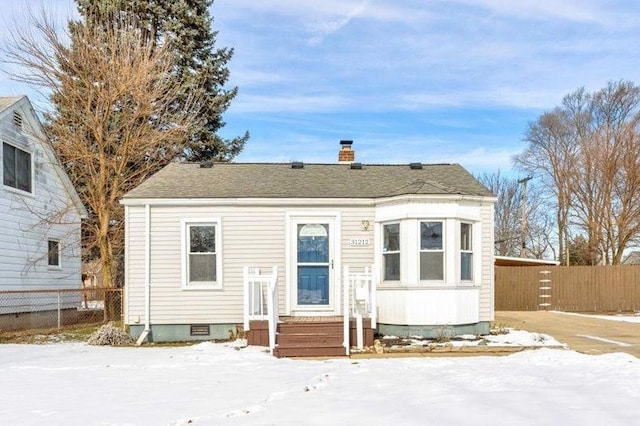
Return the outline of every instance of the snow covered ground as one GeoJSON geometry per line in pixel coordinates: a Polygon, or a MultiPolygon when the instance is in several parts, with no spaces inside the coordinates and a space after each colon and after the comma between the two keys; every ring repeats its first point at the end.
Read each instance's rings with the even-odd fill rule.
{"type": "Polygon", "coordinates": [[[0,345],[0,425],[393,425],[625,425],[640,424],[640,360],[628,354],[586,355],[567,350],[542,348],[502,357],[417,357],[413,358],[305,360],[276,359],[257,347],[240,347],[234,343],[220,344],[208,343],[179,347],[94,347],[79,343],[57,343],[41,345],[0,345]]]}
{"type": "Polygon", "coordinates": [[[449,341],[439,343],[431,340],[416,336],[411,338],[401,338],[394,336],[383,336],[382,341],[388,346],[400,349],[410,347],[424,347],[428,346],[432,348],[452,346],[450,347],[458,347],[462,346],[473,347],[477,347],[481,346],[494,347],[498,346],[503,347],[566,347],[566,345],[559,342],[551,336],[541,333],[530,332],[523,330],[518,330],[506,328],[503,333],[492,335],[483,336],[469,335],[461,335],[452,337],[449,341]]]}
{"type": "Polygon", "coordinates": [[[620,321],[625,322],[640,323],[640,312],[633,315],[627,314],[605,315],[591,315],[575,313],[556,311],[553,312],[561,313],[567,315],[571,315],[587,317],[602,319],[613,321],[620,321]]]}

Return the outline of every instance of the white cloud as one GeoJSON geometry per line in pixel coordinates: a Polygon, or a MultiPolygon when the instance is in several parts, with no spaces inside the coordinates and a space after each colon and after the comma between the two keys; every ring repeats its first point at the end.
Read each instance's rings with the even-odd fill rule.
{"type": "Polygon", "coordinates": [[[312,32],[315,34],[309,41],[311,45],[321,43],[324,38],[338,31],[350,23],[355,18],[361,15],[366,10],[370,3],[370,0],[363,0],[345,15],[335,19],[323,20],[312,23],[311,28],[312,32]]]}

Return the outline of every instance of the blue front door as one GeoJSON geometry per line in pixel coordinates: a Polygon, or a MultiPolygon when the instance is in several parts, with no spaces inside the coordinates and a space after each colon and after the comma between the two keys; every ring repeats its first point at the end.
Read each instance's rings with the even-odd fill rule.
{"type": "Polygon", "coordinates": [[[329,223],[308,223],[297,225],[297,305],[329,305],[329,278],[330,260],[329,223]]]}

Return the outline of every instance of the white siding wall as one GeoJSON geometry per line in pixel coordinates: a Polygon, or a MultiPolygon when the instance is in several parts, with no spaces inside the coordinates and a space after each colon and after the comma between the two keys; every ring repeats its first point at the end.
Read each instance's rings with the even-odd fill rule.
{"type": "Polygon", "coordinates": [[[341,244],[342,258],[342,266],[348,265],[352,272],[363,272],[365,267],[371,267],[374,262],[374,245],[375,211],[373,207],[367,208],[346,208],[342,210],[341,244]],[[364,238],[369,239],[369,245],[350,245],[350,240],[364,238]],[[363,227],[363,221],[367,221],[368,225],[367,231],[363,227]]]}
{"type": "MultiPolygon", "coordinates": [[[[343,303],[342,299],[343,295],[342,287],[344,274],[343,275],[344,267],[348,265],[350,273],[364,272],[365,268],[370,267],[375,271],[375,238],[374,234],[375,224],[375,210],[372,206],[371,208],[357,208],[343,209],[342,214],[341,243],[342,262],[338,280],[341,283],[339,287],[340,296],[338,299],[341,305],[337,312],[344,314],[343,303]],[[366,240],[370,241],[368,245],[351,245],[349,241],[353,239],[366,240]],[[364,228],[363,221],[366,221],[366,231],[364,228]]],[[[350,301],[351,308],[353,301],[350,301]]]]}
{"type": "Polygon", "coordinates": [[[145,208],[140,206],[126,206],[125,211],[125,297],[124,310],[125,318],[129,318],[129,323],[137,323],[144,321],[145,295],[144,291],[145,277],[145,208]]]}
{"type": "Polygon", "coordinates": [[[454,289],[450,288],[436,289],[432,288],[424,289],[386,289],[381,295],[381,300],[379,311],[381,322],[394,325],[453,325],[478,323],[479,319],[478,299],[479,289],[469,287],[454,289]]]}
{"type": "Polygon", "coordinates": [[[24,290],[47,289],[80,288],[81,278],[80,218],[54,168],[61,166],[50,163],[38,139],[27,137],[31,114],[29,109],[25,107],[22,111],[26,131],[22,132],[13,124],[13,113],[5,114],[0,123],[0,290],[24,290]],[[2,142],[6,142],[16,147],[31,153],[33,177],[32,184],[32,194],[27,194],[3,185],[2,175],[2,142]],[[61,268],[48,267],[48,239],[54,239],[60,242],[61,268]]]}
{"type": "MultiPolygon", "coordinates": [[[[373,225],[366,231],[362,231],[362,220],[368,220],[373,224],[373,208],[322,209],[271,207],[265,207],[151,206],[151,324],[212,323],[243,322],[243,266],[260,267],[266,274],[274,264],[279,268],[279,302],[282,314],[286,314],[286,220],[287,212],[293,215],[300,211],[312,211],[322,213],[339,211],[342,221],[341,228],[342,264],[349,264],[352,269],[360,270],[373,264],[373,225]],[[205,221],[210,218],[220,218],[221,224],[223,282],[221,290],[190,290],[182,288],[181,263],[181,219],[195,219],[205,221]],[[368,236],[372,242],[369,246],[349,247],[349,239],[368,236]]],[[[127,291],[126,322],[130,324],[144,323],[144,271],[145,211],[143,206],[127,206],[127,222],[126,287],[127,291]]]]}
{"type": "MultiPolygon", "coordinates": [[[[256,209],[252,208],[151,206],[151,323],[156,324],[206,323],[243,322],[243,266],[266,268],[277,265],[279,269],[279,282],[284,283],[285,214],[282,209],[256,209]],[[182,284],[182,245],[181,235],[182,219],[193,219],[205,221],[212,218],[219,218],[222,224],[221,231],[222,247],[218,254],[222,257],[222,289],[183,289],[182,284]]],[[[131,324],[144,322],[144,207],[128,207],[128,219],[127,284],[128,299],[126,321],[131,324]]],[[[280,304],[284,304],[283,295],[280,304]]]]}
{"type": "Polygon", "coordinates": [[[479,304],[480,302],[480,321],[493,321],[494,317],[494,221],[494,207],[493,203],[483,203],[480,208],[481,216],[481,230],[482,254],[481,267],[482,273],[479,304]]]}
{"type": "MultiPolygon", "coordinates": [[[[243,266],[261,267],[266,274],[274,264],[278,266],[280,314],[286,314],[287,298],[286,284],[289,271],[285,271],[287,242],[287,217],[294,217],[298,214],[338,214],[340,218],[340,256],[337,285],[342,277],[342,267],[348,265],[352,271],[360,271],[378,261],[376,252],[379,236],[375,236],[377,223],[399,212],[402,217],[455,217],[474,220],[482,239],[481,249],[479,254],[481,275],[472,292],[477,295],[473,306],[479,306],[479,321],[487,321],[493,319],[493,204],[476,202],[463,204],[443,203],[430,208],[427,216],[418,213],[424,206],[413,205],[404,213],[396,205],[389,208],[359,207],[261,207],[231,206],[151,206],[151,324],[240,323],[243,319],[243,266]],[[191,290],[182,288],[181,221],[192,219],[204,221],[212,218],[220,219],[221,225],[223,282],[221,290],[191,290]],[[350,246],[349,241],[358,238],[369,238],[370,245],[350,246]],[[365,231],[362,221],[368,221],[369,227],[365,231]]],[[[144,324],[144,271],[145,211],[143,206],[127,206],[127,230],[126,285],[127,291],[126,322],[130,324],[144,324]]],[[[456,307],[452,307],[454,312],[464,312],[456,307]]],[[[465,311],[464,317],[471,315],[465,311]]]]}

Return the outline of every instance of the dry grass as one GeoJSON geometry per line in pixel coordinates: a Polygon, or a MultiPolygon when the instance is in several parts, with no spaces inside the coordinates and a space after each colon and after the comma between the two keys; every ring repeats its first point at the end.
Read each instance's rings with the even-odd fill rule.
{"type": "Polygon", "coordinates": [[[94,324],[88,325],[84,324],[81,326],[68,326],[60,329],[56,328],[31,330],[13,331],[4,332],[0,329],[0,344],[6,344],[10,343],[19,344],[40,344],[64,342],[85,342],[91,334],[95,332],[102,324],[94,324]]]}

